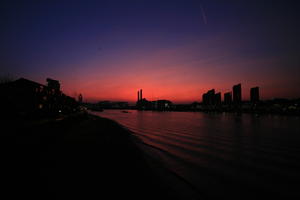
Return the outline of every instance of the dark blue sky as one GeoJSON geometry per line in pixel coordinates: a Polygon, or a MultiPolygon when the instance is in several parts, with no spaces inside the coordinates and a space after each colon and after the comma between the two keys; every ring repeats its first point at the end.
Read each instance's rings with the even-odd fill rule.
{"type": "Polygon", "coordinates": [[[299,8],[297,1],[189,1],[146,0],[126,1],[88,1],[1,1],[0,12],[1,19],[0,58],[1,76],[25,77],[42,82],[49,76],[61,80],[67,93],[83,92],[89,99],[112,99],[133,100],[135,88],[143,87],[151,91],[153,98],[163,97],[180,101],[196,100],[201,92],[214,87],[222,91],[228,90],[237,82],[243,82],[246,88],[256,85],[261,86],[267,99],[277,96],[292,98],[300,95],[299,84],[299,56],[300,51],[299,8]],[[155,88],[163,84],[166,89],[159,92],[155,88]],[[112,90],[118,91],[119,96],[109,92],[112,90]],[[178,90],[179,85],[187,86],[178,90]],[[176,96],[185,97],[179,100],[176,96]],[[141,83],[142,75],[145,82],[141,83]],[[190,75],[180,76],[190,72],[190,75]]]}

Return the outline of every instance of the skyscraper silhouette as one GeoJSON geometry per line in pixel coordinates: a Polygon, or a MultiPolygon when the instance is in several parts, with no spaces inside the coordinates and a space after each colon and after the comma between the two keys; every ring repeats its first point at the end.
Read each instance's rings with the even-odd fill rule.
{"type": "Polygon", "coordinates": [[[228,92],[224,94],[224,104],[226,105],[230,105],[232,102],[232,93],[230,92],[228,92]]]}
{"type": "Polygon", "coordinates": [[[259,87],[254,87],[250,89],[250,99],[252,103],[257,103],[259,100],[259,87]]]}
{"type": "Polygon", "coordinates": [[[234,85],[233,88],[233,102],[236,106],[237,105],[241,104],[242,100],[242,97],[241,84],[236,84],[238,85],[234,85]]]}
{"type": "Polygon", "coordinates": [[[207,92],[208,100],[208,104],[210,105],[214,105],[215,103],[215,91],[216,90],[212,89],[207,92]]]}
{"type": "Polygon", "coordinates": [[[216,93],[214,97],[214,101],[215,105],[221,105],[221,93],[219,92],[220,93],[216,93]]]}

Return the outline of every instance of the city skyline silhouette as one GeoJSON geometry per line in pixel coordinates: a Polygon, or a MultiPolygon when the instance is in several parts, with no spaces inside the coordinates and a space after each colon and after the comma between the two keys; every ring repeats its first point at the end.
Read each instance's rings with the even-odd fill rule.
{"type": "Polygon", "coordinates": [[[233,199],[299,199],[300,159],[300,58],[300,2],[293,0],[229,0],[42,0],[0,0],[0,108],[1,158],[3,195],[15,199],[120,199],[166,200],[233,199]]]}
{"type": "MultiPolygon", "coordinates": [[[[198,99],[200,95],[213,88],[223,94],[238,82],[243,83],[243,88],[247,91],[254,86],[260,86],[261,95],[259,99],[266,100],[276,98],[299,98],[300,91],[299,84],[299,38],[298,3],[293,1],[282,3],[278,1],[248,1],[227,3],[220,1],[167,1],[92,1],[88,3],[63,1],[56,3],[18,2],[2,1],[1,12],[5,20],[2,25],[0,55],[1,76],[12,75],[15,79],[22,77],[41,83],[45,77],[52,77],[60,81],[66,94],[73,97],[82,92],[86,100],[93,102],[104,100],[135,102],[137,89],[142,88],[151,99],[168,99],[176,103],[190,103],[198,99]]],[[[242,99],[250,99],[250,93],[242,93],[242,99]]]]}

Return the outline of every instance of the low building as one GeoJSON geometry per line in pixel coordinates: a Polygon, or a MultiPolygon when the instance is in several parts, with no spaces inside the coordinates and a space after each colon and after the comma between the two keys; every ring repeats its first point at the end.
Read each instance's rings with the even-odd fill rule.
{"type": "Polygon", "coordinates": [[[171,101],[167,100],[159,100],[155,101],[155,110],[164,111],[169,110],[171,109],[173,104],[172,103],[171,101]]]}
{"type": "Polygon", "coordinates": [[[2,84],[0,84],[0,92],[1,96],[0,101],[0,108],[3,113],[9,114],[26,115],[48,114],[53,113],[53,114],[61,112],[74,110],[76,108],[77,104],[76,100],[63,94],[59,89],[60,87],[58,81],[48,81],[53,79],[47,79],[48,86],[23,78],[18,79],[18,80],[2,84]]]}

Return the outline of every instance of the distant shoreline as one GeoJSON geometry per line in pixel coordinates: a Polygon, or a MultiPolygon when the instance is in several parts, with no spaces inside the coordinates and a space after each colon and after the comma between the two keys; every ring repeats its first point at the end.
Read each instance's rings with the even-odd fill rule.
{"type": "Polygon", "coordinates": [[[207,109],[199,110],[201,109],[195,110],[188,109],[184,110],[185,109],[179,110],[151,110],[149,109],[141,110],[134,108],[105,108],[100,110],[94,109],[96,110],[91,109],[89,110],[97,112],[101,112],[105,110],[129,110],[144,111],[163,112],[195,112],[212,113],[219,114],[223,113],[238,114],[244,114],[263,115],[272,115],[277,116],[275,115],[286,116],[300,116],[300,112],[289,112],[271,111],[263,111],[253,110],[255,111],[249,110],[221,110],[207,109]]]}

